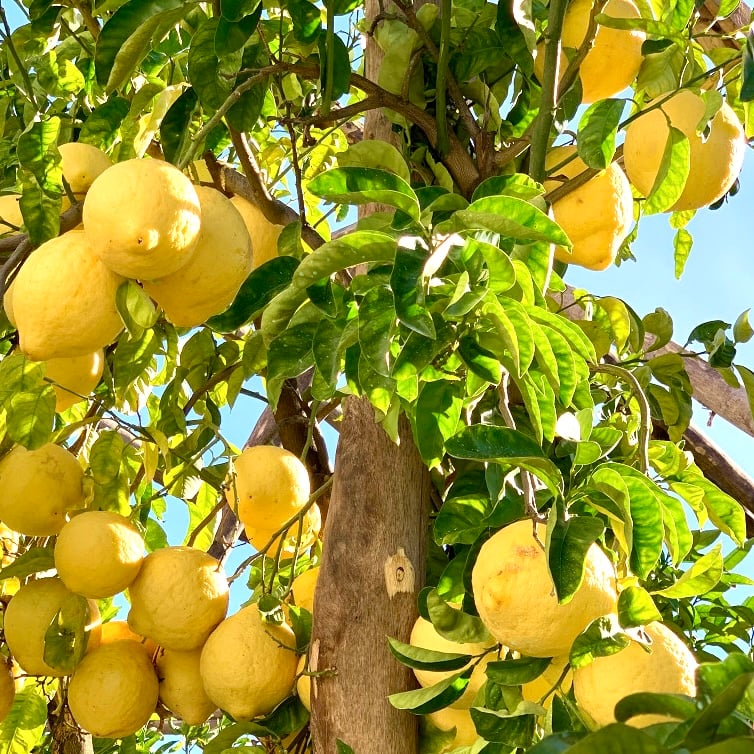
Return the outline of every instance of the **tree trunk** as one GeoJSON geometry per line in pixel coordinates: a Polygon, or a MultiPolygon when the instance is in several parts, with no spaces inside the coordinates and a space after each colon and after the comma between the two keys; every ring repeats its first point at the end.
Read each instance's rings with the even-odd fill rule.
{"type": "Polygon", "coordinates": [[[71,713],[66,703],[60,711],[49,711],[48,718],[51,730],[52,746],[52,754],[93,754],[93,744],[91,735],[82,731],[73,718],[71,713]]]}
{"type": "Polygon", "coordinates": [[[366,399],[347,400],[337,452],[334,485],[323,540],[325,545],[316,592],[313,635],[310,651],[310,670],[333,672],[312,680],[312,732],[315,754],[335,754],[338,738],[359,754],[414,754],[418,750],[416,717],[393,708],[387,699],[388,694],[408,689],[414,681],[411,671],[392,657],[387,644],[388,635],[407,642],[416,616],[416,595],[424,580],[429,502],[429,476],[414,445],[407,420],[401,419],[400,445],[394,445],[374,419],[374,411],[366,399]]]}

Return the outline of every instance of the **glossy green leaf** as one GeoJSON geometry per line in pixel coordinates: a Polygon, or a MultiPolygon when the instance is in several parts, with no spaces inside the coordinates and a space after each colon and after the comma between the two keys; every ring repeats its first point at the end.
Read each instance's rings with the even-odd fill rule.
{"type": "Polygon", "coordinates": [[[746,538],[746,531],[745,514],[743,508],[735,499],[723,492],[715,485],[698,473],[684,477],[684,481],[690,481],[703,491],[704,495],[702,501],[710,519],[717,528],[732,538],[737,545],[742,545],[746,538]]]}
{"type": "Polygon", "coordinates": [[[187,59],[189,78],[202,106],[210,110],[216,110],[222,105],[234,87],[235,79],[241,64],[242,55],[238,50],[232,53],[222,53],[216,50],[216,39],[222,19],[216,18],[208,18],[199,27],[192,37],[187,59]]]}
{"type": "Polygon", "coordinates": [[[30,241],[37,246],[59,235],[60,227],[61,195],[49,196],[28,171],[19,168],[18,173],[21,184],[21,197],[19,201],[19,207],[23,217],[23,224],[28,231],[30,241]]]}
{"type": "Polygon", "coordinates": [[[401,642],[396,639],[388,637],[388,643],[392,654],[403,664],[414,669],[437,671],[451,671],[463,669],[472,659],[472,655],[467,654],[442,652],[426,649],[401,642]]]}
{"type": "Polygon", "coordinates": [[[94,496],[93,507],[116,511],[126,515],[130,514],[128,477],[125,465],[126,445],[117,431],[102,431],[90,450],[89,467],[94,483],[94,496]]]}
{"type": "Polygon", "coordinates": [[[742,47],[742,82],[740,94],[740,98],[742,102],[749,102],[754,100],[754,31],[750,29],[746,37],[745,43],[742,47]]]}
{"type": "Polygon", "coordinates": [[[474,334],[461,336],[458,342],[458,354],[470,371],[482,379],[494,385],[500,384],[503,374],[503,368],[499,360],[489,351],[480,345],[474,334]]]}
{"type": "Polygon", "coordinates": [[[568,604],[581,585],[584,573],[584,565],[589,549],[604,532],[604,525],[598,518],[587,516],[574,516],[564,521],[552,515],[548,526],[547,549],[548,565],[557,593],[559,604],[568,604]]]}
{"type": "Polygon", "coordinates": [[[71,593],[64,600],[45,633],[44,640],[44,661],[50,666],[67,674],[72,672],[83,656],[88,642],[88,634],[86,627],[90,620],[90,610],[87,598],[80,595],[71,593]]]}
{"type": "Polygon", "coordinates": [[[359,307],[359,323],[358,330],[362,356],[366,359],[372,369],[379,374],[385,376],[390,376],[390,365],[388,357],[390,347],[396,326],[396,313],[392,291],[387,286],[376,286],[367,292],[359,307]]]}
{"type": "Polygon", "coordinates": [[[408,184],[410,183],[410,171],[402,154],[397,148],[388,142],[372,139],[365,139],[348,146],[347,150],[336,155],[339,167],[356,167],[376,169],[390,172],[401,178],[408,184]]]}
{"type": "Polygon", "coordinates": [[[229,19],[223,15],[218,20],[215,38],[215,52],[220,56],[230,55],[242,49],[254,32],[261,17],[263,3],[259,2],[254,10],[241,18],[229,19]]]}
{"type": "Polygon", "coordinates": [[[290,378],[298,376],[313,364],[312,344],[316,327],[315,323],[304,323],[285,330],[270,343],[268,351],[267,380],[268,397],[271,405],[276,406],[284,380],[290,378]]]}
{"type": "Polygon", "coordinates": [[[54,389],[49,383],[36,389],[16,391],[6,403],[5,429],[9,438],[15,442],[31,450],[37,449],[50,441],[54,423],[56,399],[54,389]]]}
{"type": "Polygon", "coordinates": [[[621,724],[611,724],[587,736],[568,749],[568,754],[666,754],[665,748],[656,740],[640,730],[621,724]]]}
{"type": "Polygon", "coordinates": [[[444,380],[426,383],[422,386],[416,403],[414,427],[414,433],[418,450],[429,469],[441,464],[445,451],[445,443],[457,430],[463,406],[463,384],[444,380]]]}
{"type": "Polygon", "coordinates": [[[450,705],[461,697],[467,688],[472,668],[455,674],[432,686],[413,691],[400,692],[389,695],[387,700],[397,709],[406,710],[418,715],[436,711],[450,705]]]}
{"type": "Polygon", "coordinates": [[[641,587],[635,586],[628,586],[620,592],[618,602],[618,619],[621,626],[627,628],[645,625],[655,621],[661,621],[662,617],[649,593],[641,587]]]}
{"type": "Polygon", "coordinates": [[[586,361],[595,363],[596,357],[594,345],[577,325],[563,316],[539,307],[527,306],[526,311],[530,318],[536,322],[547,325],[561,334],[576,354],[586,361]]]}
{"type": "Polygon", "coordinates": [[[336,742],[336,754],[355,754],[354,750],[348,745],[341,740],[339,738],[336,742]]]}
{"type": "Polygon", "coordinates": [[[593,621],[574,641],[570,651],[569,660],[574,669],[584,667],[592,662],[598,657],[609,656],[615,654],[629,646],[631,639],[622,629],[614,616],[604,616],[593,621]]]}
{"type": "Polygon", "coordinates": [[[536,724],[536,720],[541,708],[531,703],[524,702],[520,705],[523,709],[519,712],[518,708],[511,713],[474,707],[470,710],[472,719],[479,734],[486,740],[504,744],[508,747],[525,747],[533,741],[536,724]]]}
{"type": "Polygon", "coordinates": [[[134,280],[126,280],[118,288],[116,292],[116,305],[119,313],[128,331],[133,337],[138,338],[144,330],[153,327],[159,317],[159,313],[151,299],[144,290],[134,280]]]}
{"type": "Polygon", "coordinates": [[[21,579],[33,574],[43,572],[54,568],[54,547],[31,547],[17,557],[0,571],[0,580],[13,577],[21,579]]]}
{"type": "Polygon", "coordinates": [[[684,227],[677,230],[673,240],[675,271],[675,275],[676,279],[680,279],[682,275],[691,252],[693,244],[693,237],[684,227]]]}
{"type": "Polygon", "coordinates": [[[750,411],[754,418],[754,372],[743,366],[736,364],[735,368],[740,378],[745,390],[750,411]]]}
{"type": "Polygon", "coordinates": [[[48,701],[41,684],[27,683],[16,695],[12,707],[7,716],[0,725],[0,750],[5,754],[28,754],[38,749],[44,736],[47,721],[48,701]]]}
{"type": "Polygon", "coordinates": [[[436,631],[444,638],[454,642],[463,643],[486,643],[491,647],[495,645],[495,641],[490,635],[480,618],[466,613],[451,606],[439,597],[436,590],[432,589],[426,596],[426,604],[429,617],[436,631]]]}
{"type": "Polygon", "coordinates": [[[615,140],[622,115],[626,102],[622,99],[604,99],[591,104],[580,118],[577,136],[577,148],[579,156],[588,167],[599,170],[606,168],[612,161],[615,151],[615,140]]]}
{"type": "Polygon", "coordinates": [[[646,714],[654,714],[669,718],[668,723],[672,720],[685,720],[692,717],[696,712],[696,702],[680,695],[661,693],[633,693],[619,701],[615,708],[615,717],[618,722],[625,722],[636,716],[646,714]]]}
{"type": "Polygon", "coordinates": [[[652,593],[673,599],[684,599],[704,594],[712,590],[718,584],[723,573],[723,559],[721,551],[721,545],[718,544],[713,550],[697,560],[674,584],[661,590],[657,590],[652,593]]]}
{"type": "Polygon", "coordinates": [[[344,167],[330,170],[317,176],[309,184],[309,191],[315,195],[332,202],[358,205],[371,202],[385,204],[400,210],[415,220],[419,220],[420,210],[418,198],[408,183],[395,174],[380,169],[355,167],[344,167]]]}
{"type": "Polygon", "coordinates": [[[738,343],[744,343],[749,341],[754,335],[754,327],[751,325],[749,317],[750,309],[747,309],[738,316],[733,326],[733,334],[734,340],[738,343]]]}
{"type": "Polygon", "coordinates": [[[682,194],[689,173],[690,159],[690,145],[689,140],[682,131],[669,125],[667,141],[655,183],[652,188],[644,205],[644,210],[647,214],[668,211],[682,194]]]}
{"type": "Polygon", "coordinates": [[[47,119],[33,122],[23,133],[19,135],[16,151],[18,159],[20,165],[31,173],[43,191],[53,196],[62,194],[62,174],[61,159],[56,147],[61,127],[61,121],[57,116],[47,119]]]}
{"type": "Polygon", "coordinates": [[[521,658],[509,659],[488,663],[486,667],[487,678],[500,685],[519,685],[531,682],[542,675],[551,662],[551,658],[519,657],[521,658]]]}
{"type": "Polygon", "coordinates": [[[396,251],[395,262],[391,273],[390,284],[394,294],[396,313],[402,324],[420,334],[433,339],[436,335],[434,323],[430,314],[425,307],[425,297],[423,287],[423,272],[428,252],[418,245],[413,250],[399,246],[396,251]]]}
{"type": "Polygon", "coordinates": [[[111,97],[108,101],[98,106],[92,111],[84,122],[79,135],[79,141],[90,144],[107,150],[114,142],[118,135],[122,123],[129,113],[130,105],[127,99],[120,97],[111,97]]]}

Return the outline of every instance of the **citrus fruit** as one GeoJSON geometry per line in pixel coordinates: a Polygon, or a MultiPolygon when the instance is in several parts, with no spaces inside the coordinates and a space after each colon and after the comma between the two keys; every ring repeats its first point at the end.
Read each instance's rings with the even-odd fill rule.
{"type": "MultiPolygon", "coordinates": [[[[33,675],[42,675],[56,677],[67,675],[66,671],[51,667],[44,659],[46,631],[60,609],[69,598],[76,597],[58,578],[44,578],[26,583],[11,599],[5,611],[4,624],[4,632],[11,654],[26,673],[33,675]]],[[[97,646],[100,640],[100,617],[96,602],[89,600],[88,642],[86,647],[91,649],[97,646]]]]}
{"type": "Polygon", "coordinates": [[[317,580],[319,573],[319,565],[300,573],[293,581],[291,588],[291,595],[295,604],[313,613],[314,596],[317,580]]]}
{"type": "Polygon", "coordinates": [[[66,522],[66,514],[70,511],[84,507],[83,472],[75,456],[65,449],[49,442],[36,450],[28,450],[21,446],[14,447],[0,462],[0,519],[14,531],[31,536],[48,536],[57,534],[66,522]]]}
{"type": "Polygon", "coordinates": [[[0,196],[0,234],[11,233],[17,233],[24,223],[19,204],[20,195],[16,194],[8,194],[0,196]]]}
{"type": "Polygon", "coordinates": [[[123,279],[108,269],[95,257],[84,232],[80,230],[73,230],[46,242],[33,252],[21,268],[13,284],[12,312],[19,332],[21,350],[31,359],[40,360],[89,354],[112,342],[124,327],[116,306],[116,292],[123,279]]]}
{"type": "Polygon", "coordinates": [[[472,745],[479,737],[468,709],[459,709],[448,707],[428,714],[429,720],[438,728],[443,731],[449,731],[455,728],[455,738],[441,750],[441,754],[452,751],[459,747],[472,745]]]}
{"type": "Polygon", "coordinates": [[[524,520],[506,526],[484,543],[472,571],[472,586],[476,607],[485,626],[500,643],[524,655],[538,657],[552,657],[567,654],[574,639],[594,618],[616,611],[617,598],[614,569],[608,558],[595,543],[590,547],[586,555],[582,584],[567,604],[558,603],[543,544],[546,536],[546,526],[537,524],[538,541],[534,538],[532,521],[524,520]]]}
{"type": "MultiPolygon", "coordinates": [[[[551,691],[562,675],[568,660],[568,656],[553,658],[550,664],[539,677],[529,682],[522,685],[522,694],[524,699],[537,703],[547,694],[551,691]]],[[[568,691],[572,684],[573,674],[570,669],[561,683],[561,687],[563,691],[568,691]]],[[[542,703],[545,708],[550,708],[554,694],[550,694],[542,703]]]]}
{"type": "Polygon", "coordinates": [[[306,503],[310,494],[310,480],[306,468],[296,455],[278,446],[260,445],[246,448],[233,462],[235,472],[226,483],[226,500],[243,524],[263,531],[274,532],[293,517],[306,503]]]}
{"type": "Polygon", "coordinates": [[[682,132],[689,139],[690,153],[690,168],[683,191],[670,210],[698,209],[721,199],[734,183],[742,167],[746,148],[744,130],[736,114],[728,104],[724,102],[709,124],[709,133],[704,136],[696,132],[704,118],[706,108],[705,101],[698,92],[683,88],[668,99],[661,97],[647,104],[643,113],[626,128],[624,147],[624,164],[629,180],[644,197],[650,194],[659,173],[671,125],[682,132]]]}
{"type": "Polygon", "coordinates": [[[180,327],[194,326],[205,322],[208,318],[225,310],[232,302],[251,269],[252,255],[251,242],[241,215],[228,198],[215,189],[199,186],[196,190],[201,205],[202,221],[198,243],[188,263],[169,275],[143,284],[144,290],[161,306],[169,320],[180,327]]]}
{"type": "Polygon", "coordinates": [[[204,551],[192,547],[176,546],[159,549],[147,555],[136,578],[129,587],[131,606],[128,616],[128,624],[134,632],[152,639],[163,648],[186,650],[201,646],[209,634],[225,616],[228,605],[228,583],[220,563],[204,551]]]}
{"type": "Polygon", "coordinates": [[[100,599],[115,595],[129,586],[136,577],[144,559],[145,543],[140,533],[128,518],[110,511],[87,511],[73,517],[60,531],[54,550],[55,564],[59,576],[69,589],[87,597],[100,599]]]}
{"type": "Polygon", "coordinates": [[[80,727],[90,732],[93,736],[105,738],[121,738],[131,735],[145,725],[155,710],[158,700],[158,679],[147,651],[139,643],[130,641],[120,641],[102,645],[87,654],[75,670],[71,678],[68,690],[68,702],[72,715],[80,727]]]}
{"type": "Polygon", "coordinates": [[[4,659],[0,672],[0,723],[6,718],[12,707],[15,699],[16,689],[16,684],[13,673],[12,663],[4,659]]]}
{"type": "Polygon", "coordinates": [[[296,671],[297,676],[296,683],[296,692],[301,702],[306,709],[311,713],[311,676],[303,674],[308,664],[308,657],[304,655],[300,657],[296,671]]]}
{"type": "MultiPolygon", "coordinates": [[[[573,245],[570,253],[563,247],[555,247],[555,258],[566,263],[579,265],[592,270],[603,270],[613,262],[622,243],[633,223],[633,200],[629,181],[617,163],[611,163],[607,168],[553,203],[552,208],[554,218],[569,237],[573,245]]],[[[547,170],[554,170],[555,177],[545,181],[545,189],[550,192],[562,184],[560,179],[572,179],[588,168],[576,154],[576,146],[562,146],[551,150],[546,159],[547,170]],[[571,160],[562,165],[567,158],[571,160]]]]}
{"type": "Polygon", "coordinates": [[[45,362],[45,377],[52,381],[56,397],[56,412],[61,412],[84,399],[92,392],[99,382],[103,372],[104,364],[104,352],[100,349],[92,353],[79,356],[54,358],[45,362]]]}
{"type": "Polygon", "coordinates": [[[109,157],[101,149],[82,142],[69,142],[58,146],[62,158],[61,165],[63,176],[69,185],[72,192],[79,200],[83,198],[95,179],[113,164],[109,157]]]}
{"type": "Polygon", "coordinates": [[[135,641],[143,646],[151,659],[155,656],[158,649],[158,645],[153,640],[139,635],[133,632],[128,625],[127,621],[109,621],[101,625],[100,644],[111,643],[117,641],[135,641]]]}
{"type": "MultiPolygon", "coordinates": [[[[641,49],[646,35],[640,30],[623,30],[600,25],[597,29],[592,48],[587,53],[578,70],[582,86],[582,103],[587,104],[618,94],[631,85],[637,75],[643,59],[641,49]]],[[[563,48],[569,48],[575,52],[580,48],[587,35],[593,0],[573,0],[568,6],[563,22],[561,40],[563,48]]],[[[632,0],[608,0],[601,13],[614,18],[640,18],[639,9],[632,0]]],[[[541,83],[544,70],[544,43],[539,43],[535,60],[535,72],[541,83]]],[[[559,70],[561,77],[568,68],[568,56],[561,51],[559,70]]]]}
{"type": "MultiPolygon", "coordinates": [[[[656,622],[647,625],[644,630],[652,641],[650,654],[640,643],[633,641],[624,649],[615,654],[597,658],[587,666],[575,669],[573,675],[573,688],[578,705],[600,726],[615,722],[614,709],[617,702],[625,696],[634,693],[647,692],[695,695],[695,674],[697,663],[693,655],[684,642],[664,624],[656,622]]],[[[628,719],[627,723],[637,728],[660,722],[669,722],[668,718],[658,715],[642,715],[628,719]]]]}
{"type": "Polygon", "coordinates": [[[243,219],[252,242],[253,257],[252,264],[254,270],[266,262],[278,256],[278,239],[284,226],[275,224],[268,221],[262,211],[255,205],[243,197],[236,195],[231,198],[231,202],[239,211],[243,219]]]}
{"type": "Polygon", "coordinates": [[[6,288],[3,295],[3,309],[10,324],[14,327],[16,327],[15,317],[13,311],[13,305],[12,300],[14,283],[9,284],[6,288]]]}
{"type": "Polygon", "coordinates": [[[283,534],[282,546],[279,535],[273,540],[275,533],[280,527],[273,529],[258,527],[247,524],[245,528],[246,537],[251,545],[260,551],[272,542],[271,546],[266,549],[274,557],[280,547],[281,556],[290,557],[296,552],[301,552],[312,546],[318,537],[321,527],[321,512],[316,503],[304,514],[300,540],[298,536],[300,530],[296,521],[283,534]]]}
{"type": "Polygon", "coordinates": [[[87,193],[83,208],[83,221],[85,232],[96,254],[108,268],[125,277],[143,280],[152,280],[172,273],[187,263],[197,244],[201,223],[201,211],[196,191],[190,180],[178,169],[164,161],[152,159],[131,159],[114,165],[96,179],[87,193]]]}
{"type": "Polygon", "coordinates": [[[160,649],[156,658],[156,667],[159,680],[159,699],[169,711],[189,725],[199,725],[205,722],[217,708],[205,693],[199,670],[200,659],[202,648],[201,647],[191,650],[183,651],[160,649]]]}
{"type": "Polygon", "coordinates": [[[290,694],[293,688],[298,660],[295,650],[296,642],[292,630],[285,624],[278,625],[263,621],[256,604],[251,604],[224,620],[209,636],[201,654],[200,671],[207,695],[219,707],[238,720],[247,720],[268,713],[290,694]]]}
{"type": "MultiPolygon", "coordinates": [[[[458,643],[442,637],[436,630],[431,622],[419,617],[415,623],[410,636],[410,645],[439,652],[461,654],[480,655],[490,648],[490,644],[478,643],[458,643]]],[[[451,704],[453,708],[466,709],[471,706],[478,692],[486,680],[486,664],[495,657],[495,653],[488,653],[484,659],[475,666],[466,689],[461,697],[451,704]]],[[[436,684],[460,671],[434,671],[414,669],[414,674],[421,687],[427,687],[436,684]]]]}

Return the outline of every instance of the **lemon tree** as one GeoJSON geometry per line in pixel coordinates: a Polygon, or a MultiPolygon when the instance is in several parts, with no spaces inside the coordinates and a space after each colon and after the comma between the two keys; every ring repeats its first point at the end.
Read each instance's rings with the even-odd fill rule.
{"type": "Polygon", "coordinates": [[[751,547],[753,482],[691,425],[693,399],[752,434],[754,397],[749,313],[700,323],[686,338],[662,306],[640,313],[629,300],[570,287],[575,265],[593,274],[628,263],[651,215],[665,216],[675,234],[672,248],[656,248],[682,274],[700,219],[735,199],[753,125],[754,71],[750,9],[734,1],[547,0],[543,2],[299,0],[192,2],[149,0],[20,2],[0,4],[0,526],[2,530],[0,754],[171,751],[297,754],[737,754],[752,750],[754,605],[745,560],[751,547]]]}

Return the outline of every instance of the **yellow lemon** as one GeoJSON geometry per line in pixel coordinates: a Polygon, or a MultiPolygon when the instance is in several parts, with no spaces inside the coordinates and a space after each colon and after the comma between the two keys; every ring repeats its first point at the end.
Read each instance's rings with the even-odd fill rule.
{"type": "Polygon", "coordinates": [[[228,583],[220,563],[202,550],[189,547],[177,546],[163,548],[150,553],[144,560],[136,578],[129,587],[131,606],[128,616],[128,624],[134,632],[152,639],[162,647],[179,650],[188,650],[201,646],[209,634],[226,615],[228,604],[228,583]]]}
{"type": "MultiPolygon", "coordinates": [[[[459,643],[446,639],[439,634],[431,623],[420,616],[415,623],[410,636],[410,644],[422,648],[440,652],[461,654],[480,655],[490,648],[489,644],[479,643],[459,643]]],[[[472,704],[478,692],[486,680],[486,666],[490,660],[495,659],[495,653],[489,653],[474,668],[468,685],[462,696],[451,705],[455,709],[468,709],[472,704]]],[[[460,671],[434,671],[414,669],[414,673],[418,682],[424,688],[438,683],[460,671]]]]}
{"type": "Polygon", "coordinates": [[[296,455],[278,446],[261,445],[247,448],[234,460],[235,474],[227,481],[226,500],[243,525],[270,532],[277,530],[303,507],[310,495],[310,480],[306,468],[296,455]]]}
{"type": "Polygon", "coordinates": [[[111,343],[124,327],[116,306],[116,292],[123,279],[109,270],[95,256],[83,231],[73,230],[42,244],[22,266],[13,284],[12,312],[19,332],[21,350],[31,359],[40,360],[89,354],[111,343]]]}
{"type": "MultiPolygon", "coordinates": [[[[697,662],[685,643],[662,623],[654,622],[644,628],[652,641],[650,654],[638,642],[632,641],[630,645],[616,654],[595,659],[591,664],[575,670],[573,676],[573,686],[577,704],[601,726],[615,722],[614,709],[617,702],[625,696],[633,693],[646,692],[695,695],[695,674],[697,662]]],[[[627,723],[638,728],[660,722],[669,722],[668,718],[658,715],[642,715],[628,719],[627,723]]]]}
{"type": "MultiPolygon", "coordinates": [[[[573,245],[571,254],[561,247],[555,247],[555,258],[563,262],[579,265],[594,270],[603,270],[614,261],[621,244],[633,225],[633,200],[629,181],[617,163],[611,163],[607,168],[554,203],[552,207],[554,218],[566,233],[573,245]]],[[[545,181],[546,191],[553,191],[565,180],[573,178],[588,168],[576,154],[576,146],[564,146],[553,149],[547,156],[546,167],[555,173],[550,180],[545,181]],[[573,158],[561,167],[557,167],[568,158],[573,158]]]]}
{"type": "Polygon", "coordinates": [[[293,689],[298,659],[295,650],[296,642],[292,630],[285,624],[277,625],[263,621],[257,606],[253,603],[226,619],[212,632],[201,653],[200,671],[207,695],[219,707],[238,720],[248,720],[268,713],[289,695],[293,689]]]}
{"type": "Polygon", "coordinates": [[[0,461],[0,519],[13,530],[31,536],[50,536],[58,533],[66,522],[66,514],[70,511],[84,507],[83,472],[75,456],[62,447],[49,443],[36,450],[28,450],[19,445],[14,448],[0,461]]]}
{"type": "Polygon", "coordinates": [[[133,734],[145,725],[155,710],[158,699],[158,680],[150,658],[143,646],[133,641],[119,641],[102,645],[85,656],[72,675],[68,691],[68,702],[72,715],[80,727],[90,732],[93,736],[105,738],[122,738],[133,734]]]}
{"type": "Polygon", "coordinates": [[[0,196],[0,235],[7,233],[17,233],[24,223],[19,204],[20,194],[7,194],[0,196]]]}
{"type": "Polygon", "coordinates": [[[278,240],[284,226],[270,223],[258,207],[243,197],[236,195],[231,198],[231,202],[239,210],[251,239],[253,252],[253,269],[278,256],[278,240]]]}
{"type": "Polygon", "coordinates": [[[134,633],[128,625],[127,621],[109,621],[101,625],[100,644],[111,643],[117,641],[134,641],[144,646],[150,657],[154,656],[158,649],[158,645],[152,640],[134,633]]]}
{"type": "MultiPolygon", "coordinates": [[[[582,86],[582,103],[587,104],[617,95],[632,84],[637,75],[643,59],[641,49],[646,36],[641,30],[622,30],[599,25],[591,48],[578,68],[582,86]]],[[[568,6],[564,19],[561,38],[562,47],[577,51],[586,39],[593,0],[573,0],[568,6]]],[[[615,19],[640,18],[639,9],[632,0],[609,0],[601,12],[615,19]]],[[[544,67],[544,43],[539,43],[535,60],[535,73],[542,82],[544,67]]],[[[561,77],[568,68],[568,57],[561,52],[559,70],[561,77]]]]}
{"type": "Polygon", "coordinates": [[[198,243],[188,263],[172,274],[143,284],[144,289],[163,309],[167,317],[173,324],[183,327],[194,326],[205,322],[208,318],[225,310],[233,301],[239,289],[251,270],[252,254],[251,241],[241,215],[228,198],[215,189],[199,186],[196,190],[201,205],[202,223],[198,243]]]}
{"type": "Polygon", "coordinates": [[[6,659],[0,671],[0,722],[2,722],[8,715],[13,705],[15,699],[16,689],[16,683],[14,677],[12,663],[6,659]]]}
{"type": "Polygon", "coordinates": [[[79,356],[54,358],[45,362],[45,375],[53,384],[56,397],[56,412],[60,413],[84,399],[92,392],[99,382],[103,372],[104,364],[104,352],[100,349],[92,353],[79,356]]]}
{"type": "MultiPolygon", "coordinates": [[[[50,666],[44,659],[45,641],[45,634],[52,621],[67,599],[76,596],[57,578],[45,578],[26,583],[11,599],[5,611],[4,624],[4,634],[12,655],[24,671],[29,674],[56,677],[67,675],[67,672],[50,666]]],[[[100,617],[96,602],[89,600],[88,649],[96,647],[100,641],[100,617]]]]}
{"type": "Polygon", "coordinates": [[[296,672],[297,676],[296,683],[296,692],[301,702],[306,709],[311,713],[311,677],[304,674],[308,664],[308,660],[307,656],[301,656],[299,660],[296,672]]]}
{"type": "Polygon", "coordinates": [[[110,511],[97,510],[84,512],[72,518],[60,531],[54,550],[55,564],[60,577],[69,589],[87,597],[100,599],[112,596],[122,591],[130,585],[136,577],[144,559],[145,543],[140,533],[128,518],[110,511]]]}
{"type": "Polygon", "coordinates": [[[441,750],[441,754],[444,754],[462,746],[468,746],[474,743],[479,737],[468,709],[459,709],[448,707],[426,715],[436,727],[443,731],[449,731],[455,728],[455,738],[441,750]]]}
{"type": "Polygon", "coordinates": [[[189,725],[199,725],[205,722],[217,708],[205,692],[199,670],[202,647],[193,650],[181,651],[162,649],[157,654],[156,665],[159,681],[159,699],[169,711],[189,725]]]}
{"type": "Polygon", "coordinates": [[[291,595],[295,604],[313,613],[314,597],[317,580],[319,573],[319,565],[300,573],[293,581],[291,588],[291,595]]]}
{"type": "Polygon", "coordinates": [[[91,145],[81,142],[62,143],[58,148],[62,158],[61,165],[63,176],[69,185],[73,194],[82,199],[96,178],[113,164],[109,157],[100,149],[91,145]]]}
{"type": "Polygon", "coordinates": [[[283,534],[282,546],[278,535],[273,541],[274,534],[280,527],[272,529],[258,527],[247,524],[244,528],[246,536],[250,544],[259,551],[267,547],[267,552],[274,557],[280,548],[281,555],[288,558],[297,552],[302,552],[310,548],[316,540],[321,529],[321,512],[316,503],[303,515],[300,540],[298,522],[291,525],[283,534]],[[272,542],[268,548],[267,545],[272,542]]]}
{"type": "Polygon", "coordinates": [[[649,103],[642,114],[627,126],[624,147],[624,164],[629,180],[643,196],[647,196],[651,191],[658,176],[669,132],[670,125],[684,133],[689,140],[690,152],[690,169],[683,191],[670,210],[688,210],[701,208],[717,201],[731,188],[741,170],[747,145],[743,128],[733,109],[724,102],[709,124],[709,132],[705,137],[696,132],[705,112],[705,103],[700,94],[689,89],[682,89],[664,102],[664,96],[649,103]]]}
{"type": "Polygon", "coordinates": [[[615,611],[617,604],[615,576],[612,564],[596,543],[590,547],[585,558],[583,582],[569,603],[558,603],[543,544],[546,536],[546,526],[537,525],[538,542],[534,537],[532,521],[524,520],[506,526],[483,544],[472,572],[472,586],[476,606],[482,620],[492,635],[502,644],[524,655],[536,657],[552,657],[568,654],[573,640],[595,618],[615,611]]]}
{"type": "Polygon", "coordinates": [[[93,183],[86,196],[83,209],[83,223],[86,234],[96,254],[108,268],[125,277],[150,280],[169,275],[187,263],[197,244],[201,223],[201,211],[196,191],[190,180],[178,169],[164,161],[151,159],[132,159],[117,164],[102,173],[93,183]]]}

